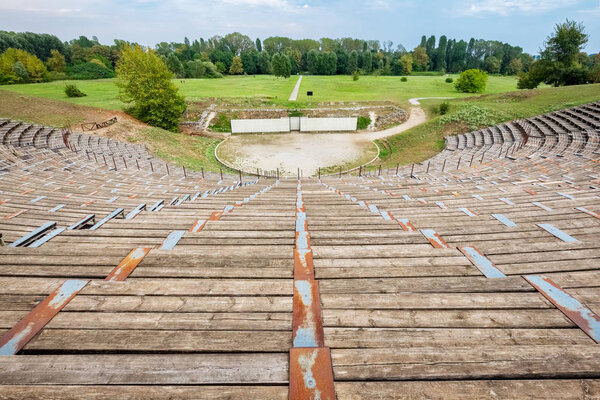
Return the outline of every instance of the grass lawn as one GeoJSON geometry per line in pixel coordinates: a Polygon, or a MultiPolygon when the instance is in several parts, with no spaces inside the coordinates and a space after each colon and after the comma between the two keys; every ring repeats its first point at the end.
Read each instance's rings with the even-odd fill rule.
{"type": "MultiPolygon", "coordinates": [[[[189,100],[208,98],[268,98],[267,104],[287,104],[287,100],[298,78],[294,77],[288,79],[276,78],[272,76],[228,76],[222,79],[189,79],[172,81],[179,87],[182,94],[189,100]]],[[[31,96],[47,98],[66,101],[74,104],[85,105],[104,108],[112,110],[119,110],[123,109],[123,103],[117,99],[118,89],[113,79],[97,80],[58,81],[34,84],[2,85],[0,89],[12,91],[31,96]],[[87,96],[80,98],[68,98],[63,91],[66,83],[75,83],[87,96]]]]}
{"type": "Polygon", "coordinates": [[[480,114],[482,108],[489,113],[486,125],[492,125],[517,119],[529,117],[598,100],[600,99],[600,84],[552,88],[546,88],[508,93],[487,95],[474,98],[456,99],[449,102],[451,107],[447,116],[436,116],[433,111],[443,100],[432,100],[422,101],[423,107],[432,118],[425,123],[398,135],[378,141],[382,150],[382,165],[387,166],[394,166],[398,163],[404,165],[423,161],[433,156],[443,149],[445,136],[456,133],[463,133],[473,129],[468,120],[462,120],[454,117],[458,115],[480,114]]]}
{"type": "MultiPolygon", "coordinates": [[[[314,92],[311,102],[344,101],[383,101],[387,100],[402,103],[411,98],[426,97],[467,97],[473,95],[457,92],[453,83],[445,83],[447,76],[409,76],[407,82],[401,82],[400,77],[394,76],[361,76],[358,81],[353,81],[351,76],[304,76],[301,86],[298,101],[302,103],[310,102],[305,92],[310,91],[314,92]]],[[[517,77],[489,76],[486,93],[498,93],[517,90],[517,77]]],[[[450,75],[456,81],[459,75],[450,75]]]]}
{"type": "MultiPolygon", "coordinates": [[[[298,77],[294,76],[289,79],[277,78],[270,76],[258,75],[256,76],[228,76],[222,79],[192,79],[174,80],[183,95],[189,100],[202,100],[208,98],[218,98],[244,104],[242,100],[261,100],[259,104],[265,106],[274,105],[295,108],[306,107],[313,103],[336,101],[391,101],[402,103],[413,97],[465,97],[469,95],[457,92],[452,83],[445,83],[446,76],[408,76],[408,82],[401,82],[399,77],[383,76],[385,77],[363,76],[356,82],[349,76],[304,76],[297,102],[287,102],[298,77]],[[315,95],[310,101],[306,95],[307,90],[313,90],[315,95]]],[[[66,101],[74,104],[98,107],[114,110],[122,110],[123,104],[117,99],[118,89],[112,79],[104,80],[59,81],[44,83],[0,86],[0,90],[8,90],[27,95],[66,101]],[[65,83],[74,83],[88,96],[81,98],[68,98],[64,93],[65,83]]],[[[493,76],[489,78],[487,93],[497,93],[516,90],[516,78],[493,76]]]]}

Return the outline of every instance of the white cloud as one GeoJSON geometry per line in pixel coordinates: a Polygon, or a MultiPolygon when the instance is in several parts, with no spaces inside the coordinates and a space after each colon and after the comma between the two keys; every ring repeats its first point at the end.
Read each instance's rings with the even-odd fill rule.
{"type": "Polygon", "coordinates": [[[283,8],[287,8],[291,6],[287,0],[222,0],[223,3],[227,3],[235,5],[245,5],[262,7],[283,8]]]}
{"type": "Polygon", "coordinates": [[[560,8],[565,8],[571,6],[580,2],[580,0],[484,0],[469,3],[471,4],[462,13],[466,15],[475,16],[485,14],[490,14],[507,15],[515,13],[541,13],[560,8]]]}

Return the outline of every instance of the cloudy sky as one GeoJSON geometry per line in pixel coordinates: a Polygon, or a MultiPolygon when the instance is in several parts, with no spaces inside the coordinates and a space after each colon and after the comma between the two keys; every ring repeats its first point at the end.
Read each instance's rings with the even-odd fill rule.
{"type": "Polygon", "coordinates": [[[567,18],[583,22],[591,38],[586,50],[592,54],[600,50],[600,0],[338,0],[317,1],[313,0],[174,0],[168,1],[146,0],[0,0],[0,30],[44,32],[54,34],[65,41],[81,35],[97,36],[102,43],[111,43],[115,37],[151,46],[160,41],[181,41],[185,35],[191,39],[238,31],[253,37],[286,36],[295,38],[348,37],[393,41],[395,45],[401,43],[408,48],[416,47],[422,34],[468,39],[472,37],[499,40],[522,46],[527,52],[536,53],[555,24],[567,18]]]}

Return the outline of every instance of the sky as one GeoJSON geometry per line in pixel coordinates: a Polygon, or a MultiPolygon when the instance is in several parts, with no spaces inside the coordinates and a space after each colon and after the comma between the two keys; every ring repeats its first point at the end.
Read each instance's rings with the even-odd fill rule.
{"type": "Polygon", "coordinates": [[[472,37],[506,42],[523,47],[526,52],[537,54],[545,39],[553,30],[555,24],[567,18],[584,23],[590,39],[585,51],[595,53],[600,52],[600,0],[363,0],[211,0],[176,0],[168,1],[146,0],[0,0],[0,30],[51,33],[66,41],[82,35],[97,36],[101,43],[110,44],[117,38],[150,46],[162,41],[182,42],[185,35],[191,40],[238,31],[254,39],[272,36],[285,36],[295,38],[352,37],[368,40],[392,41],[395,47],[400,43],[410,50],[418,45],[422,35],[445,35],[451,38],[468,40],[472,37]]]}

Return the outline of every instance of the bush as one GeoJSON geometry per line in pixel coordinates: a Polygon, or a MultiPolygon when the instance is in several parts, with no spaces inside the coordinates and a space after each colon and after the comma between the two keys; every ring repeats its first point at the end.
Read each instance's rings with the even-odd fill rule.
{"type": "Polygon", "coordinates": [[[0,55],[0,83],[5,84],[32,82],[40,82],[47,79],[47,70],[44,64],[35,56],[25,51],[12,48],[8,48],[5,52],[0,55]]]}
{"type": "Polygon", "coordinates": [[[94,60],[93,61],[75,65],[69,69],[69,74],[70,78],[75,79],[80,79],[84,80],[93,79],[100,79],[111,78],[115,77],[115,73],[110,69],[106,68],[100,61],[94,60]]]}
{"type": "Polygon", "coordinates": [[[355,70],[352,75],[353,81],[358,81],[360,77],[360,74],[358,70],[355,70]]]}
{"type": "Polygon", "coordinates": [[[361,116],[358,117],[357,125],[357,129],[359,130],[363,130],[368,128],[372,121],[369,117],[361,116]]]}
{"type": "Polygon", "coordinates": [[[485,91],[487,83],[488,76],[487,72],[477,69],[471,69],[463,72],[458,79],[455,84],[456,89],[461,92],[468,93],[481,93],[485,91]]]}
{"type": "Polygon", "coordinates": [[[446,78],[445,82],[448,83],[452,83],[454,82],[453,78],[449,77],[447,78],[446,78]]]}
{"type": "Polygon", "coordinates": [[[439,106],[439,111],[440,115],[444,115],[448,113],[450,106],[451,105],[447,102],[442,102],[439,106]]]}
{"type": "Polygon", "coordinates": [[[83,97],[87,95],[86,94],[79,90],[79,88],[74,84],[66,84],[64,91],[68,98],[73,98],[83,97]]]}
{"type": "Polygon", "coordinates": [[[441,124],[446,124],[454,122],[459,123],[466,123],[471,130],[475,130],[482,126],[488,126],[495,125],[507,119],[506,117],[494,111],[487,108],[474,105],[464,105],[456,112],[442,116],[437,120],[441,124]]]}
{"type": "Polygon", "coordinates": [[[231,132],[231,120],[224,114],[220,114],[217,118],[215,122],[210,126],[210,129],[215,132],[231,132]]]}
{"type": "Polygon", "coordinates": [[[304,115],[304,113],[298,110],[291,110],[288,112],[288,116],[291,117],[303,117],[304,115]]]}
{"type": "Polygon", "coordinates": [[[403,77],[399,80],[402,82],[407,82],[408,81],[407,77],[403,77]]]}

